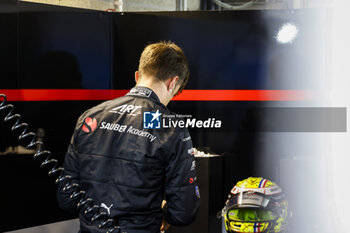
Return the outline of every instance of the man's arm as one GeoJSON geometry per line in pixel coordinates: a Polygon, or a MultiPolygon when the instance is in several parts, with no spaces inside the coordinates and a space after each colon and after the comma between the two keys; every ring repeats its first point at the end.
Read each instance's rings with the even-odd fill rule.
{"type": "Polygon", "coordinates": [[[170,160],[166,169],[165,197],[167,202],[167,210],[165,216],[165,220],[172,225],[178,226],[190,224],[195,219],[199,206],[199,189],[197,184],[195,168],[195,162],[193,152],[192,142],[187,130],[185,133],[181,133],[182,136],[178,138],[177,142],[174,145],[175,152],[171,156],[170,160]]]}
{"type": "Polygon", "coordinates": [[[63,168],[64,166],[64,172],[63,176],[67,175],[71,176],[71,179],[62,181],[58,184],[57,197],[58,203],[61,208],[69,211],[75,213],[77,213],[78,208],[77,207],[77,203],[79,202],[79,198],[75,198],[71,199],[70,196],[74,190],[78,189],[77,188],[73,188],[69,190],[65,191],[63,190],[67,183],[71,183],[69,184],[75,183],[80,184],[79,179],[79,168],[77,156],[77,152],[74,145],[74,136],[73,136],[70,144],[67,151],[65,158],[63,168]]]}

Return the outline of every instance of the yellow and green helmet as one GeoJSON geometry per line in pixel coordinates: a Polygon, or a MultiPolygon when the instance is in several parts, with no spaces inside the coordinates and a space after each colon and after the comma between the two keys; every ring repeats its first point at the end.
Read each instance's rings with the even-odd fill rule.
{"type": "Polygon", "coordinates": [[[250,177],[241,181],[240,181],[232,188],[221,214],[224,218],[226,231],[231,233],[236,232],[244,233],[249,232],[271,233],[284,232],[286,226],[288,215],[288,203],[282,190],[279,186],[270,180],[259,177],[250,177]]]}

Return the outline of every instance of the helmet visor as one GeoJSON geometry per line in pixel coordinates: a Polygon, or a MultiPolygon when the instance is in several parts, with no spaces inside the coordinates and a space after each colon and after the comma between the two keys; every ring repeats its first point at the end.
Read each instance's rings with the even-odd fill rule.
{"type": "Polygon", "coordinates": [[[270,202],[270,198],[262,194],[254,192],[244,192],[233,195],[226,204],[227,207],[244,207],[263,208],[268,207],[268,206],[270,202]]]}

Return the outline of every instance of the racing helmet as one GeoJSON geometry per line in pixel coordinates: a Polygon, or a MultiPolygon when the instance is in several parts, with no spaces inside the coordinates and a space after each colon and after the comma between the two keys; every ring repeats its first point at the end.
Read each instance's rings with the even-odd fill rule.
{"type": "Polygon", "coordinates": [[[288,203],[284,194],[279,186],[273,182],[261,177],[250,177],[241,181],[240,181],[232,188],[221,214],[224,219],[226,231],[231,233],[238,232],[242,233],[251,232],[273,233],[284,232],[286,226],[288,213],[287,214],[288,203]]]}

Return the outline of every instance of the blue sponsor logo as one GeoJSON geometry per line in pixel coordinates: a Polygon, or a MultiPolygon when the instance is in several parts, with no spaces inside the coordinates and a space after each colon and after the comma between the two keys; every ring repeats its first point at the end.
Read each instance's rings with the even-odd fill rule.
{"type": "Polygon", "coordinates": [[[161,114],[158,109],[156,112],[144,112],[143,115],[143,127],[146,129],[159,129],[161,126],[161,114]]]}

